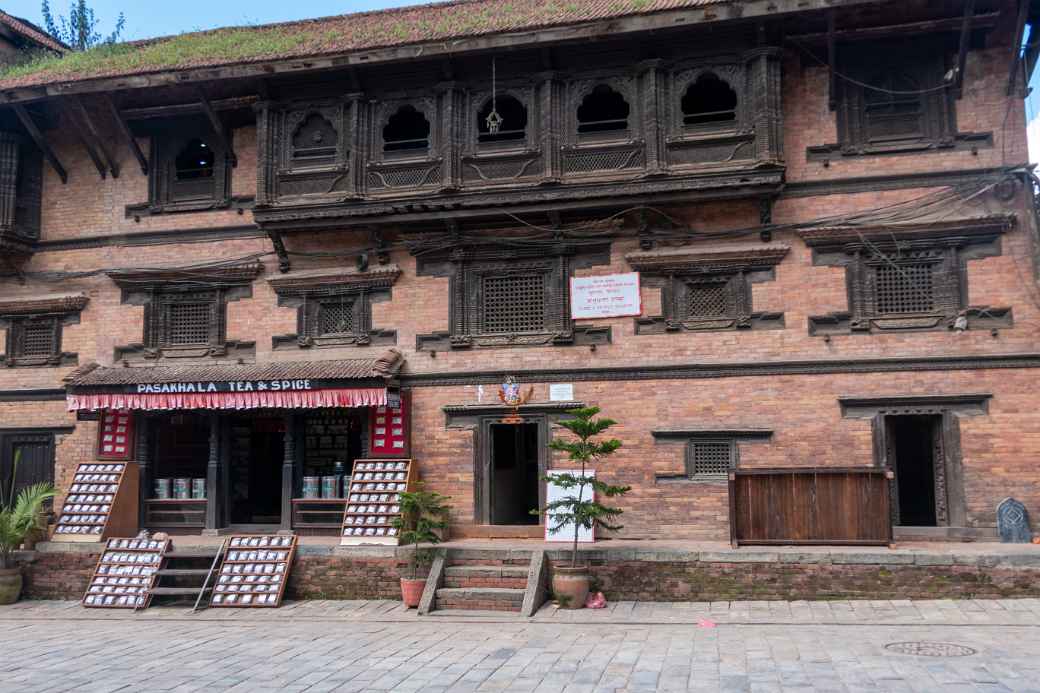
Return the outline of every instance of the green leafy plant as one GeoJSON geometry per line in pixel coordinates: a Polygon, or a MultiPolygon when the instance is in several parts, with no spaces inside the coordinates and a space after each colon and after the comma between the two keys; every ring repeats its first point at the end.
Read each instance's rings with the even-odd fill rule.
{"type": "Polygon", "coordinates": [[[426,564],[432,560],[432,549],[420,549],[421,545],[431,546],[440,543],[441,538],[437,530],[444,530],[448,525],[447,517],[450,509],[448,502],[450,498],[425,489],[423,483],[419,482],[415,491],[400,493],[400,503],[401,515],[393,519],[392,526],[398,530],[401,544],[413,546],[409,563],[411,579],[416,579],[420,563],[426,564]]]}
{"type": "Polygon", "coordinates": [[[20,450],[15,450],[12,471],[8,487],[4,488],[3,480],[0,480],[0,569],[14,568],[12,555],[21,545],[29,533],[41,527],[44,503],[56,494],[52,485],[48,483],[37,483],[18,491],[15,481],[20,460],[20,450]]]}
{"type": "Polygon", "coordinates": [[[549,503],[541,510],[532,510],[532,514],[544,514],[552,532],[557,532],[571,524],[574,528],[571,561],[571,567],[577,567],[578,541],[580,528],[591,529],[599,527],[614,531],[621,529],[621,525],[615,523],[615,519],[623,513],[622,509],[603,505],[596,500],[596,494],[604,498],[615,498],[625,495],[632,487],[611,485],[593,477],[586,476],[587,467],[596,461],[613,454],[622,444],[618,439],[594,440],[595,437],[618,423],[610,418],[594,418],[601,410],[597,407],[586,407],[567,411],[576,418],[560,421],[559,425],[570,431],[575,436],[574,440],[555,438],[548,444],[551,449],[567,453],[570,460],[581,467],[579,474],[565,473],[544,476],[543,480],[572,493],[549,503]]]}
{"type": "Polygon", "coordinates": [[[48,0],[43,0],[41,10],[47,32],[53,37],[78,51],[83,51],[98,45],[115,43],[123,32],[126,20],[123,12],[118,15],[114,29],[108,36],[104,36],[97,31],[98,22],[93,9],[83,0],[75,0],[71,2],[68,16],[59,15],[56,19],[51,11],[48,0]]]}

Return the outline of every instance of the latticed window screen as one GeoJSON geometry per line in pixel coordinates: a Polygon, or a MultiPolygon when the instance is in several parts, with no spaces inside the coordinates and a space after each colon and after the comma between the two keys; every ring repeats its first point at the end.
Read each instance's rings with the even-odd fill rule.
{"type": "Polygon", "coordinates": [[[347,301],[323,302],[320,306],[319,312],[318,329],[319,335],[347,334],[355,332],[354,317],[354,300],[347,301]]]}
{"type": "Polygon", "coordinates": [[[875,305],[877,314],[923,313],[935,311],[933,267],[932,263],[918,263],[920,264],[881,265],[874,268],[875,275],[875,305]]]}
{"type": "Polygon", "coordinates": [[[209,343],[213,306],[213,302],[179,302],[170,304],[166,307],[168,312],[166,328],[163,341],[164,345],[186,345],[205,344],[209,343]]]}
{"type": "Polygon", "coordinates": [[[728,284],[724,282],[705,282],[703,283],[688,283],[686,292],[685,313],[685,318],[723,317],[730,313],[728,284]]]}
{"type": "Polygon", "coordinates": [[[24,320],[16,330],[17,337],[15,350],[17,356],[26,357],[48,357],[56,354],[58,350],[57,337],[54,320],[46,318],[24,320]]]}
{"type": "Polygon", "coordinates": [[[528,274],[510,274],[484,277],[482,285],[483,295],[483,333],[488,334],[512,334],[545,330],[545,303],[546,297],[545,276],[539,272],[528,274]]]}
{"type": "Polygon", "coordinates": [[[689,441],[687,451],[687,474],[692,477],[717,477],[726,476],[733,466],[732,444],[728,441],[689,441]]]}

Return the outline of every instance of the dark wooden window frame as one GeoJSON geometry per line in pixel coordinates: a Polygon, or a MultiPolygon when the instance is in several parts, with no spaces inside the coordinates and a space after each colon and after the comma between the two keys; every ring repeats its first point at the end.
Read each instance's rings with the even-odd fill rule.
{"type": "Polygon", "coordinates": [[[219,137],[214,134],[210,124],[199,118],[184,118],[169,121],[158,126],[151,133],[151,165],[149,176],[149,202],[145,205],[132,205],[127,208],[128,215],[194,212],[215,209],[225,209],[232,206],[231,189],[231,160],[219,137]],[[180,152],[194,139],[200,139],[212,150],[214,159],[212,189],[205,194],[179,195],[177,190],[175,161],[180,152]]]}
{"type": "Polygon", "coordinates": [[[625,256],[630,266],[641,273],[644,287],[661,289],[662,315],[635,318],[635,334],[659,334],[667,332],[735,330],[740,329],[782,329],[784,325],[784,313],[753,311],[751,284],[775,279],[775,269],[790,250],[785,245],[767,248],[750,248],[746,250],[701,251],[691,248],[633,253],[625,256]],[[724,284],[725,304],[724,314],[690,316],[686,308],[691,287],[699,283],[724,284]]]}
{"type": "Polygon", "coordinates": [[[15,132],[1,131],[0,136],[0,254],[23,258],[33,252],[40,235],[43,168],[42,152],[27,139],[15,132]]]}
{"type": "Polygon", "coordinates": [[[740,454],[739,444],[768,442],[772,439],[773,431],[769,429],[711,429],[684,428],[651,431],[655,444],[683,444],[683,472],[656,473],[654,477],[657,484],[688,483],[711,483],[722,484],[727,483],[729,470],[735,469],[739,466],[740,454]],[[727,472],[713,473],[700,473],[696,467],[696,446],[705,444],[714,445],[723,444],[729,446],[729,466],[727,472]]]}
{"type": "Polygon", "coordinates": [[[78,361],[78,354],[63,351],[61,347],[63,326],[80,323],[80,313],[88,301],[87,296],[71,296],[53,299],[32,299],[0,301],[0,328],[6,328],[5,353],[0,356],[0,364],[9,367],[54,367],[76,365],[78,361]],[[51,351],[46,354],[26,354],[24,349],[25,331],[27,325],[34,322],[47,324],[51,332],[51,351]]]}
{"type": "Polygon", "coordinates": [[[585,324],[577,324],[570,318],[569,279],[576,268],[607,263],[609,255],[605,248],[585,249],[581,254],[574,248],[562,247],[537,251],[505,249],[460,249],[438,258],[419,255],[417,266],[418,276],[446,276],[450,278],[449,331],[417,335],[417,350],[429,350],[533,346],[547,346],[610,343],[611,328],[585,324]],[[537,331],[521,331],[511,334],[485,331],[482,288],[485,277],[512,274],[542,274],[545,282],[545,328],[537,331]]]}
{"type": "Polygon", "coordinates": [[[13,459],[14,446],[21,444],[33,444],[45,446],[47,450],[46,454],[50,460],[47,478],[41,481],[55,482],[55,454],[59,436],[74,432],[74,427],[49,427],[47,428],[0,428],[0,472],[4,489],[8,491],[9,475],[13,459]]]}
{"type": "Polygon", "coordinates": [[[941,224],[859,229],[830,228],[805,231],[800,235],[813,250],[813,265],[845,267],[849,310],[809,317],[809,332],[813,335],[959,329],[1000,329],[1012,327],[1012,308],[970,304],[966,265],[970,260],[1001,255],[1000,236],[1010,228],[1013,220],[1007,216],[941,224]],[[930,287],[921,287],[920,291],[930,291],[933,310],[901,313],[879,310],[877,276],[879,267],[888,267],[896,271],[909,265],[931,267],[930,287]]]}
{"type": "Polygon", "coordinates": [[[381,345],[397,344],[397,331],[372,327],[371,304],[392,300],[391,288],[402,272],[397,265],[383,265],[370,270],[338,272],[325,271],[283,275],[268,281],[278,297],[278,306],[297,308],[297,331],[293,334],[272,336],[272,349],[286,349],[381,345]],[[352,328],[349,332],[323,333],[320,327],[324,305],[330,303],[346,304],[351,303],[352,328]]]}

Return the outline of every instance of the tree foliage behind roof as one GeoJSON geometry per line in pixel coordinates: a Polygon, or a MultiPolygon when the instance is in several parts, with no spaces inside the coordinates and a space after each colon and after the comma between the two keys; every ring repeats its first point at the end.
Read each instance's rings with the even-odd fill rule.
{"type": "Polygon", "coordinates": [[[86,0],[75,0],[71,2],[68,16],[59,15],[56,20],[51,11],[48,0],[42,0],[41,13],[48,33],[56,39],[76,50],[82,51],[101,44],[113,44],[118,40],[125,26],[125,16],[122,12],[118,15],[114,30],[106,37],[96,30],[100,21],[96,18],[94,10],[86,4],[86,0]]]}

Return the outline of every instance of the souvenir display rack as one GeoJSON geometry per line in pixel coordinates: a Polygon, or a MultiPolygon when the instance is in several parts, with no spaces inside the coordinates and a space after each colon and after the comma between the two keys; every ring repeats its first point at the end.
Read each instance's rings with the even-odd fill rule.
{"type": "Polygon", "coordinates": [[[139,471],[136,463],[114,462],[89,462],[78,465],[56,523],[52,540],[62,542],[98,542],[113,536],[126,536],[135,534],[138,530],[138,501],[137,492],[139,471]]]}
{"type": "Polygon", "coordinates": [[[400,492],[413,492],[418,479],[417,467],[411,459],[369,459],[355,461],[343,518],[341,545],[381,544],[386,545],[397,545],[399,541],[398,532],[392,525],[394,519],[400,516],[400,492]]]}
{"type": "Polygon", "coordinates": [[[96,608],[146,608],[151,602],[151,591],[157,579],[164,555],[170,549],[171,541],[140,538],[120,538],[109,540],[99,560],[82,601],[83,607],[96,608]]]}
{"type": "Polygon", "coordinates": [[[297,537],[293,535],[237,535],[230,537],[212,592],[210,606],[215,607],[279,607],[282,601],[297,545],[297,537]]]}

